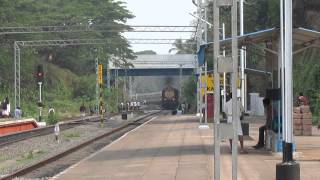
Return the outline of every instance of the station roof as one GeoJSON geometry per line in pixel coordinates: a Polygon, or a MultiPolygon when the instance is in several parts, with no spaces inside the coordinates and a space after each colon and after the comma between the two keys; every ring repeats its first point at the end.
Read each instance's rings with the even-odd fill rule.
{"type": "MultiPolygon", "coordinates": [[[[128,61],[129,62],[134,66],[129,68],[130,69],[173,69],[180,68],[185,69],[194,68],[196,67],[197,57],[195,54],[177,54],[175,55],[137,55],[137,59],[128,61]]],[[[116,67],[112,61],[110,64],[110,69],[123,69],[120,67],[116,67]]]]}
{"type": "MultiPolygon", "coordinates": [[[[293,42],[294,44],[299,46],[299,49],[295,49],[294,54],[302,51],[307,49],[311,47],[315,47],[319,48],[320,46],[320,32],[318,31],[313,30],[304,28],[295,28],[293,31],[293,42]]],[[[238,42],[238,47],[261,43],[264,42],[269,42],[273,40],[277,40],[280,35],[279,28],[269,28],[271,29],[267,29],[251,33],[246,34],[241,36],[237,36],[238,42]]],[[[201,66],[204,62],[205,56],[205,52],[208,47],[211,52],[210,47],[212,50],[212,46],[214,42],[208,42],[210,43],[202,44],[198,52],[198,57],[199,63],[201,66]]],[[[222,50],[227,49],[231,47],[232,38],[227,38],[224,40],[220,40],[220,45],[222,50]]]]}

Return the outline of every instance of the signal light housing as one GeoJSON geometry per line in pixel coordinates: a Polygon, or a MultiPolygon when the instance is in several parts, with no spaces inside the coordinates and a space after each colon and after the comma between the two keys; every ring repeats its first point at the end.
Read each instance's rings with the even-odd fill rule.
{"type": "Polygon", "coordinates": [[[37,80],[37,82],[43,82],[44,74],[43,69],[43,65],[38,65],[37,68],[36,76],[37,80]]]}

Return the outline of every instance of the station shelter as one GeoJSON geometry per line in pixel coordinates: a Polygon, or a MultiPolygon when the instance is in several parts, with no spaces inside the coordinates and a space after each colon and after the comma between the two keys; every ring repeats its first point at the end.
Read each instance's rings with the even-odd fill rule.
{"type": "MultiPolygon", "coordinates": [[[[260,64],[259,68],[246,63],[244,71],[245,73],[244,84],[239,84],[240,86],[244,86],[245,92],[245,108],[246,112],[256,115],[263,115],[263,113],[255,114],[255,108],[262,106],[263,111],[262,100],[264,96],[272,100],[273,107],[276,107],[278,114],[277,119],[281,125],[281,70],[281,56],[280,33],[280,28],[271,28],[243,35],[237,37],[238,41],[238,49],[245,49],[247,60],[254,57],[256,62],[260,64]],[[250,93],[257,94],[252,92],[253,91],[259,92],[259,96],[256,96],[259,100],[258,104],[253,98],[254,96],[249,96],[250,93]],[[256,83],[261,83],[258,89],[256,83]]],[[[320,48],[320,32],[314,30],[303,28],[294,28],[293,31],[293,59],[300,53],[301,53],[308,49],[316,48],[320,48]]],[[[199,66],[203,66],[206,60],[211,61],[209,54],[213,54],[213,42],[201,44],[198,53],[198,62],[199,66]]],[[[227,38],[220,41],[221,50],[226,52],[227,55],[231,50],[231,46],[232,38],[227,38]]],[[[281,151],[281,133],[278,133],[278,142],[277,151],[281,151]]],[[[212,102],[212,94],[208,95],[208,102],[212,102]]],[[[281,126],[278,126],[278,132],[282,132],[281,126]]],[[[209,111],[209,103],[207,109],[209,111]]],[[[212,110],[212,105],[210,107],[212,110]]]]}

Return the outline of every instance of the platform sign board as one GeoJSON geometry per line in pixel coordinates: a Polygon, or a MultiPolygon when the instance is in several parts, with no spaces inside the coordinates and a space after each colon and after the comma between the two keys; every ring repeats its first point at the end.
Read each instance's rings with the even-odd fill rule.
{"type": "Polygon", "coordinates": [[[100,85],[103,84],[103,67],[100,63],[98,66],[98,82],[100,85]]]}
{"type": "Polygon", "coordinates": [[[208,74],[207,81],[207,92],[209,93],[213,93],[214,89],[214,84],[213,75],[212,74],[208,74]]]}
{"type": "MultiPolygon", "coordinates": [[[[201,92],[203,96],[205,92],[206,83],[207,85],[207,93],[213,93],[214,91],[214,78],[212,74],[208,74],[207,78],[206,76],[202,76],[201,81],[202,86],[201,88],[201,92]]],[[[220,77],[220,85],[223,85],[223,77],[220,77]]]]}

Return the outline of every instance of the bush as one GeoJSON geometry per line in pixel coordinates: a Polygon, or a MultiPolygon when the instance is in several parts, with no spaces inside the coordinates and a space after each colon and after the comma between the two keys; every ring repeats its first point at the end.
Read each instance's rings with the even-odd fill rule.
{"type": "Polygon", "coordinates": [[[47,120],[46,121],[47,124],[50,125],[55,125],[58,121],[58,116],[54,113],[50,113],[48,116],[47,120]]]}

